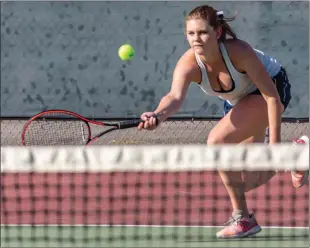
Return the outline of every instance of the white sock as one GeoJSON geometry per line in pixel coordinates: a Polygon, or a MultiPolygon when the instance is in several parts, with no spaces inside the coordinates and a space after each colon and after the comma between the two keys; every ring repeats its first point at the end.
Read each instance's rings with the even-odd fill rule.
{"type": "Polygon", "coordinates": [[[242,216],[243,216],[243,211],[241,210],[234,210],[232,214],[233,217],[242,216]]]}

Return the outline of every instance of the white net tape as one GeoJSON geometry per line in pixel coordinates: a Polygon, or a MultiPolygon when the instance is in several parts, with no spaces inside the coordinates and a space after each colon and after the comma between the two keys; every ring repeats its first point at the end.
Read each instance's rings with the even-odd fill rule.
{"type": "Polygon", "coordinates": [[[268,145],[256,144],[251,145],[223,145],[217,146],[195,145],[186,145],[122,146],[73,147],[2,147],[1,156],[1,172],[84,172],[143,171],[152,171],[156,172],[165,171],[188,171],[211,170],[248,170],[252,171],[275,170],[305,170],[309,169],[309,145],[304,145],[296,146],[289,144],[268,145]]]}

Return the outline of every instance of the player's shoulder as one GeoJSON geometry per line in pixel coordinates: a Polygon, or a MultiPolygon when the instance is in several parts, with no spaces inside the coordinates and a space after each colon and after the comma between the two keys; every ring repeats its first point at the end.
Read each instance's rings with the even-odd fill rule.
{"type": "Polygon", "coordinates": [[[227,39],[227,40],[223,42],[228,53],[231,58],[239,58],[243,56],[249,56],[253,55],[254,50],[250,44],[243,40],[235,39],[227,39]]]}
{"type": "Polygon", "coordinates": [[[188,78],[193,82],[195,82],[199,81],[201,75],[200,68],[196,60],[195,54],[193,50],[194,49],[188,49],[179,59],[175,68],[175,73],[182,74],[188,78]]]}
{"type": "Polygon", "coordinates": [[[188,49],[180,58],[178,62],[178,65],[180,65],[185,68],[190,69],[194,67],[194,68],[198,66],[197,63],[193,49],[188,49]]]}

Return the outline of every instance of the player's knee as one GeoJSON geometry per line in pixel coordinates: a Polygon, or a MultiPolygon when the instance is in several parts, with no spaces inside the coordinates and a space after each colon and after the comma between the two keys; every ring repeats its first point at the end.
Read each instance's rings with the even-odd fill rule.
{"type": "Polygon", "coordinates": [[[210,133],[207,138],[206,143],[207,141],[207,145],[215,145],[224,143],[222,138],[220,136],[212,134],[213,133],[210,133]]]}

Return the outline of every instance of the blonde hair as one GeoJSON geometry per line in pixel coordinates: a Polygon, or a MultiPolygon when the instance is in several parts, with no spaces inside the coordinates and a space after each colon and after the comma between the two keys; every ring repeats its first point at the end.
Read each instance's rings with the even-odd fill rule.
{"type": "Polygon", "coordinates": [[[222,33],[220,38],[218,39],[221,41],[225,41],[227,35],[231,36],[233,39],[237,39],[237,35],[236,34],[232,29],[227,22],[233,21],[236,18],[237,12],[234,17],[230,18],[224,18],[224,17],[223,13],[219,12],[210,6],[206,5],[202,5],[204,6],[199,6],[195,8],[188,14],[186,18],[186,22],[193,19],[201,19],[207,21],[209,25],[216,29],[221,26],[222,28],[222,33]]]}

